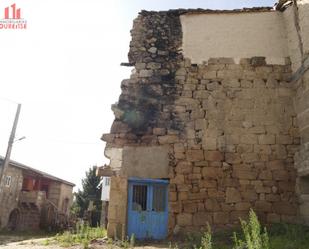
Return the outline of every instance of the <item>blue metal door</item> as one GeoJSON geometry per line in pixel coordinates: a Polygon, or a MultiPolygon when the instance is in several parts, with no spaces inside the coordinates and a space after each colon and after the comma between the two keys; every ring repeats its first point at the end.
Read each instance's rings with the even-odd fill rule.
{"type": "Polygon", "coordinates": [[[168,216],[168,211],[167,198],[168,194],[167,191],[168,181],[163,180],[143,179],[130,179],[129,182],[128,209],[128,236],[134,234],[137,239],[163,239],[167,236],[168,216]]]}

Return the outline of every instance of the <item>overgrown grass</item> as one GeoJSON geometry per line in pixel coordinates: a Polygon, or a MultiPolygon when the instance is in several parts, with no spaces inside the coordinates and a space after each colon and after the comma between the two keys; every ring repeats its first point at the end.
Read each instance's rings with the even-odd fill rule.
{"type": "MultiPolygon", "coordinates": [[[[267,228],[261,226],[259,220],[255,214],[251,209],[248,221],[241,220],[241,228],[237,230],[212,233],[211,229],[209,225],[205,231],[201,233],[191,233],[186,236],[186,243],[177,242],[177,244],[170,243],[169,249],[176,249],[180,248],[187,249],[309,249],[309,227],[303,225],[281,224],[274,224],[267,228]]],[[[106,230],[99,227],[95,228],[79,224],[73,231],[67,231],[61,234],[57,234],[53,239],[47,239],[42,242],[42,245],[48,245],[56,242],[62,246],[67,247],[78,244],[83,246],[84,249],[88,248],[91,241],[98,238],[102,238],[106,236],[106,230]]],[[[133,235],[125,240],[116,242],[116,247],[129,248],[134,248],[135,244],[135,236],[133,235]]],[[[112,246],[115,243],[108,240],[107,243],[112,246]]]]}
{"type": "Polygon", "coordinates": [[[96,227],[94,228],[87,225],[85,225],[77,224],[75,229],[72,231],[65,231],[65,232],[61,234],[57,234],[54,238],[54,240],[62,246],[67,247],[77,244],[82,244],[84,249],[90,248],[89,247],[89,245],[90,241],[98,238],[102,238],[106,236],[106,230],[100,227],[96,227]]]}
{"type": "Polygon", "coordinates": [[[188,234],[186,240],[187,243],[179,247],[185,249],[236,249],[309,249],[309,228],[308,226],[292,224],[274,224],[268,227],[268,231],[261,226],[255,213],[251,209],[248,221],[241,220],[241,230],[219,232],[212,234],[209,227],[205,232],[188,234]]]}
{"type": "Polygon", "coordinates": [[[273,249],[308,249],[309,247],[309,226],[290,224],[275,224],[273,225],[272,225],[269,231],[270,237],[270,248],[273,249]]]}

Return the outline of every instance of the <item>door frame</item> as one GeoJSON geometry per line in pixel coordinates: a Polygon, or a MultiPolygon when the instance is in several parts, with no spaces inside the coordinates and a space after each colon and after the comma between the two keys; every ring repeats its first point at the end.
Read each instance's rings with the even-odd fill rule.
{"type": "MultiPolygon", "coordinates": [[[[168,202],[169,188],[168,189],[169,184],[169,180],[157,179],[143,178],[132,177],[128,178],[128,187],[127,211],[126,232],[128,236],[129,234],[129,220],[130,202],[132,197],[132,193],[130,193],[130,189],[132,184],[136,183],[137,185],[140,184],[149,184],[153,185],[158,184],[165,185],[166,187],[166,198],[165,196],[166,204],[166,208],[164,212],[164,214],[166,217],[166,237],[168,234],[168,218],[169,206],[168,202]]],[[[148,201],[149,197],[147,197],[147,203],[148,205],[148,201]]]]}

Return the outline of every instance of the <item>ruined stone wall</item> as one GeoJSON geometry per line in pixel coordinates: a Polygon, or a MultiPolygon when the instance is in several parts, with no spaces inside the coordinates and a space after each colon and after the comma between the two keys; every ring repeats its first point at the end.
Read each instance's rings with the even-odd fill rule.
{"type": "MultiPolygon", "coordinates": [[[[182,62],[182,55],[178,52],[181,42],[181,26],[178,12],[150,12],[142,11],[134,22],[133,28],[131,32],[132,40],[130,44],[129,63],[135,66],[135,70],[132,73],[130,79],[122,81],[121,86],[122,92],[118,102],[112,108],[115,114],[115,120],[111,128],[110,134],[104,134],[102,138],[107,142],[105,153],[111,160],[111,167],[116,168],[122,168],[122,162],[126,160],[122,152],[119,148],[126,146],[154,146],[167,143],[172,140],[177,141],[180,131],[183,127],[182,120],[174,115],[173,111],[175,99],[179,96],[178,92],[180,87],[176,82],[175,73],[179,67],[178,62],[182,62]]],[[[127,178],[119,175],[111,178],[110,200],[108,218],[108,235],[112,237],[116,236],[121,238],[126,232],[127,210],[127,178]]],[[[165,147],[172,157],[173,145],[165,147]]],[[[143,166],[147,169],[147,163],[143,166]]],[[[171,160],[170,164],[174,164],[171,160]]]]}
{"type": "MultiPolygon", "coordinates": [[[[185,230],[197,230],[209,223],[216,227],[225,227],[238,224],[240,217],[245,218],[252,207],[264,222],[285,222],[294,221],[297,214],[297,202],[295,192],[296,173],[294,167],[294,155],[299,145],[299,137],[293,101],[295,90],[287,81],[291,75],[291,69],[288,58],[283,65],[267,64],[265,57],[240,58],[238,65],[233,58],[211,58],[203,64],[192,64],[190,60],[184,58],[181,51],[182,33],[180,18],[187,11],[151,12],[143,11],[134,22],[128,62],[135,67],[130,79],[122,81],[122,93],[117,104],[113,106],[115,117],[110,134],[102,135],[109,150],[126,146],[166,146],[169,157],[169,233],[185,230]]],[[[113,236],[122,224],[126,225],[126,208],[127,198],[126,179],[115,175],[112,180],[109,214],[109,235],[113,236]]]]}

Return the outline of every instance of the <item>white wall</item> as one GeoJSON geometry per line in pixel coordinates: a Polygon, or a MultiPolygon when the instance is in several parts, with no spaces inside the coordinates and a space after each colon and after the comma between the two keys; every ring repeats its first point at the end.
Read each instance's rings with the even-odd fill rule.
{"type": "Polygon", "coordinates": [[[241,58],[248,58],[258,56],[265,56],[268,64],[285,64],[285,57],[289,56],[283,16],[281,12],[271,11],[267,12],[231,13],[186,14],[181,16],[181,21],[183,33],[183,53],[185,57],[191,59],[191,63],[201,63],[211,58],[226,57],[235,58],[237,64],[237,60],[241,58]]]}
{"type": "Polygon", "coordinates": [[[304,54],[305,54],[309,55],[309,13],[309,0],[299,0],[298,2],[299,18],[300,26],[300,30],[302,38],[302,41],[304,49],[304,54]]]}
{"type": "Polygon", "coordinates": [[[284,20],[286,28],[287,36],[287,41],[289,53],[292,65],[292,69],[295,73],[297,70],[301,65],[301,52],[299,45],[299,41],[297,33],[295,26],[294,16],[293,7],[291,6],[283,12],[284,20]]]}
{"type": "Polygon", "coordinates": [[[101,200],[104,201],[109,201],[110,192],[110,188],[111,178],[109,177],[103,177],[102,184],[102,189],[101,200]]]}

